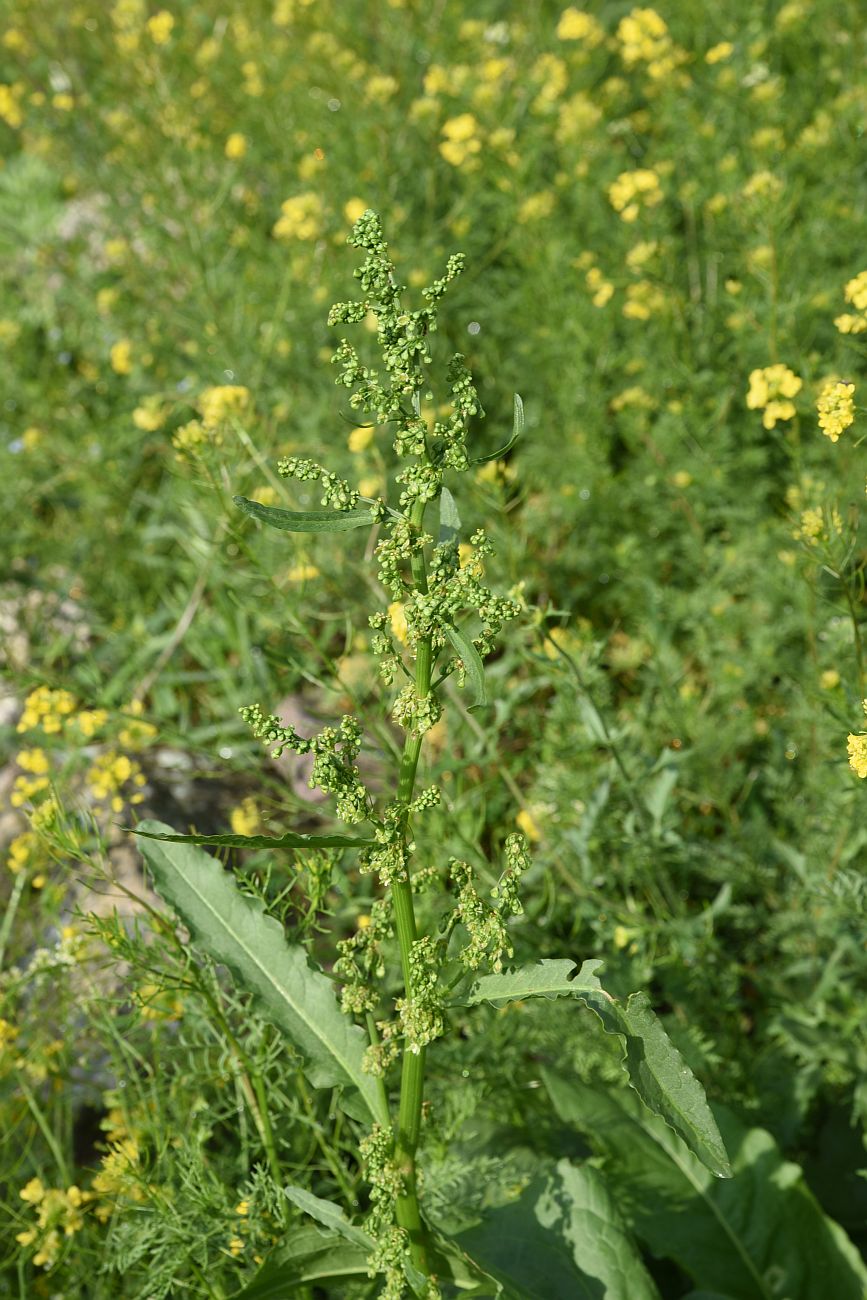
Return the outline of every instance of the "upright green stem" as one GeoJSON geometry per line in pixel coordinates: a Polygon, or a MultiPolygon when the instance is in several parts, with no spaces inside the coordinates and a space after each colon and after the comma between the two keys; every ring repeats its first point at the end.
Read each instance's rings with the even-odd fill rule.
{"type": "MultiPolygon", "coordinates": [[[[426,1255],[417,1195],[416,1152],[420,1134],[425,1060],[425,1048],[413,1050],[405,1045],[403,1054],[401,1083],[395,1151],[397,1165],[403,1176],[403,1191],[397,1202],[397,1222],[409,1234],[412,1261],[420,1270],[426,1271],[426,1255]]],[[[413,996],[411,953],[417,934],[412,888],[407,868],[407,877],[392,886],[395,919],[406,999],[411,1000],[413,996]]],[[[403,809],[401,831],[405,845],[408,839],[409,805],[412,799],[422,741],[422,737],[407,733],[399,773],[397,798],[403,809]]],[[[432,645],[430,637],[419,639],[416,651],[415,689],[418,698],[425,698],[431,693],[432,645]]],[[[420,549],[412,556],[412,572],[416,590],[427,592],[427,578],[424,554],[420,549]]],[[[415,502],[410,513],[410,520],[415,534],[422,532],[425,502],[415,502]]]]}

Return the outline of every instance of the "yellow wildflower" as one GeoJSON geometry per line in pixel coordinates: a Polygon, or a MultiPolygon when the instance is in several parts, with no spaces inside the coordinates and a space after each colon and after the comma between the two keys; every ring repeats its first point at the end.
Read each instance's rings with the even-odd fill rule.
{"type": "MultiPolygon", "coordinates": [[[[848,756],[849,766],[859,778],[867,778],[867,734],[848,734],[848,756]]],[[[867,699],[862,704],[867,714],[867,699]]]]}
{"type": "Polygon", "coordinates": [[[153,42],[158,45],[165,45],[170,39],[175,23],[174,15],[165,10],[161,10],[147,20],[146,27],[153,42]]]}
{"type": "Polygon", "coordinates": [[[66,718],[75,711],[75,699],[69,692],[61,688],[54,690],[46,686],[40,686],[30,693],[25,701],[23,712],[17,726],[17,731],[21,733],[41,727],[46,734],[56,734],[60,732],[66,718]]]}
{"type": "Polygon", "coordinates": [[[826,382],[822,389],[817,402],[818,418],[819,427],[832,442],[836,442],[844,431],[854,423],[854,405],[853,400],[854,384],[848,381],[830,379],[826,382]]]}
{"type": "Polygon", "coordinates": [[[530,195],[519,204],[516,215],[518,223],[525,224],[546,218],[552,213],[555,203],[555,196],[549,189],[530,195]]]}
{"type": "Polygon", "coordinates": [[[368,210],[369,205],[362,198],[354,197],[348,200],[344,206],[343,211],[344,216],[347,222],[352,225],[368,210]]]}
{"type": "Polygon", "coordinates": [[[238,385],[223,385],[208,388],[201,393],[197,401],[197,405],[201,414],[201,423],[205,431],[216,429],[232,417],[243,416],[250,405],[250,392],[246,387],[238,385]]]}
{"type": "Polygon", "coordinates": [[[109,803],[111,810],[118,813],[123,810],[125,801],[122,792],[124,786],[132,785],[136,791],[128,801],[133,804],[142,802],[141,787],[147,783],[138,762],[113,750],[97,757],[86,774],[86,782],[90,793],[96,801],[109,803]]]}
{"type": "Polygon", "coordinates": [[[322,201],[317,193],[305,192],[285,200],[281,205],[281,215],[272,229],[273,236],[277,239],[296,239],[304,241],[316,240],[321,234],[324,214],[322,201]]]}
{"type": "Polygon", "coordinates": [[[136,428],[145,432],[154,432],[160,429],[165,421],[165,410],[158,398],[148,398],[142,405],[135,408],[132,414],[132,421],[136,428]]]}
{"type": "Polygon", "coordinates": [[[233,833],[237,835],[249,836],[254,834],[260,825],[260,817],[254,797],[246,797],[240,804],[232,809],[230,815],[230,826],[233,833]]]}
{"type": "Polygon", "coordinates": [[[802,380],[783,364],[776,364],[771,366],[753,370],[749,377],[749,386],[746,398],[747,408],[754,410],[763,410],[763,424],[766,429],[774,428],[778,420],[788,420],[796,414],[796,408],[791,400],[802,388],[802,380]]]}
{"type": "Polygon", "coordinates": [[[482,147],[477,119],[470,113],[464,113],[446,121],[441,129],[444,139],[439,146],[440,153],[452,166],[459,167],[479,153],[482,147]]]}
{"type": "Polygon", "coordinates": [[[320,572],[318,568],[313,564],[304,562],[299,562],[290,568],[286,573],[286,580],[292,583],[302,583],[313,580],[319,576],[320,572]]]}
{"type": "Polygon", "coordinates": [[[542,837],[542,833],[536,820],[532,812],[528,809],[521,809],[517,815],[516,819],[516,823],[521,831],[527,838],[530,842],[538,842],[542,837]]]}
{"type": "Polygon", "coordinates": [[[129,339],[124,338],[115,343],[110,350],[110,363],[113,370],[120,375],[128,375],[132,370],[132,345],[129,339]]]}
{"type": "Polygon", "coordinates": [[[556,30],[556,37],[562,41],[580,41],[589,49],[595,48],[605,40],[605,31],[593,16],[570,5],[561,15],[556,30]]]}
{"type": "Polygon", "coordinates": [[[23,113],[20,106],[21,89],[19,86],[0,83],[0,117],[10,128],[17,129],[22,125],[24,120],[23,113]]]}
{"type": "Polygon", "coordinates": [[[375,430],[372,426],[354,428],[348,436],[348,449],[354,453],[361,453],[372,443],[375,434],[375,430]]]}
{"type": "Polygon", "coordinates": [[[724,41],[716,44],[705,52],[705,62],[712,65],[728,59],[734,51],[734,45],[728,41],[724,41]]]}
{"type": "Polygon", "coordinates": [[[608,192],[609,201],[624,221],[629,222],[636,220],[642,208],[650,208],[660,203],[664,197],[661,189],[657,172],[649,168],[642,168],[631,171],[622,172],[609,187],[608,192]]]}
{"type": "Polygon", "coordinates": [[[585,279],[587,286],[591,293],[593,305],[598,308],[604,307],[614,294],[614,284],[607,280],[600,268],[592,266],[586,272],[585,279]]]}
{"type": "Polygon", "coordinates": [[[825,669],[820,676],[820,685],[823,690],[833,690],[839,685],[841,680],[840,673],[835,669],[825,669]]]}
{"type": "Polygon", "coordinates": [[[403,602],[392,602],[388,608],[391,632],[395,639],[403,645],[407,645],[407,636],[408,630],[403,602]]]}
{"type": "Polygon", "coordinates": [[[30,750],[23,750],[18,752],[15,758],[16,764],[25,771],[39,776],[47,774],[50,768],[48,758],[43,749],[35,748],[30,750]]]}
{"type": "Polygon", "coordinates": [[[228,137],[225,143],[224,150],[226,158],[232,161],[237,161],[243,158],[247,151],[247,139],[242,133],[232,132],[228,137]]]}

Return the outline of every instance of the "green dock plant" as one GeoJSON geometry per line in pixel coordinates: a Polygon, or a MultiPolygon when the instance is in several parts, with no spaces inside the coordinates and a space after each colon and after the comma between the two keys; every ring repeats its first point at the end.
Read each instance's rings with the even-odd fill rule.
{"type": "MultiPolygon", "coordinates": [[[[437,1296],[461,1279],[476,1294],[498,1294],[509,1268],[486,1255],[483,1267],[427,1219],[416,1162],[423,1137],[426,1058],[458,1009],[541,997],[583,1002],[620,1041],[627,1078],[642,1100],[716,1176],[731,1174],[725,1148],[703,1092],[641,993],[620,1001],[604,990],[597,972],[602,961],[553,958],[516,966],[508,921],[522,910],[519,888],[530,863],[527,840],[518,832],[504,835],[498,883],[485,892],[467,862],[444,858],[428,843],[421,866],[415,837],[427,811],[441,802],[438,786],[416,787],[425,739],[442,715],[451,678],[475,711],[488,705],[485,665],[503,628],[522,613],[519,603],[485,585],[485,563],[493,551],[483,528],[461,545],[461,521],[452,488],[461,473],[509,452],[523,431],[523,406],[515,396],[513,437],[491,457],[473,456],[471,426],[484,415],[471,373],[459,354],[444,367],[450,415],[435,420],[432,340],[440,302],[463,267],[463,255],[449,257],[443,276],[421,291],[423,305],[409,309],[376,214],[369,210],[356,222],[348,241],[363,252],[358,298],[334,305],[328,323],[343,328],[375,317],[381,365],[372,369],[348,340],[341,337],[332,358],[354,414],[391,435],[398,462],[396,500],[362,498],[349,482],[310,460],[291,455],[278,463],[283,478],[319,483],[321,510],[285,510],[236,496],[236,506],[252,519],[288,534],[377,530],[374,558],[385,599],[369,618],[387,712],[403,733],[403,746],[391,793],[373,792],[360,771],[361,724],[347,715],[310,738],[254,703],[240,710],[248,724],[276,758],[286,750],[313,757],[310,783],[332,797],[341,830],[266,836],[180,834],[160,822],[142,822],[136,830],[158,891],[180,916],[201,952],[228,967],[264,1017],[280,1028],[299,1055],[312,1086],[336,1090],[337,1105],[359,1126],[358,1155],[366,1170],[370,1205],[363,1226],[351,1223],[343,1209],[299,1187],[284,1188],[288,1201],[318,1222],[321,1232],[311,1248],[310,1227],[285,1240],[243,1295],[277,1295],[317,1276],[317,1262],[328,1256],[338,1271],[382,1276],[385,1296],[437,1296]],[[335,944],[331,974],[326,974],[261,901],[241,892],[223,865],[204,850],[208,846],[355,855],[359,872],[378,882],[369,922],[335,944]],[[423,931],[417,904],[422,890],[438,894],[437,926],[423,931]],[[397,946],[401,993],[388,1007],[385,992],[396,983],[387,967],[397,946]],[[406,632],[393,619],[394,604],[402,606],[406,632]]],[[[633,1295],[653,1294],[636,1253],[633,1295]]]]}

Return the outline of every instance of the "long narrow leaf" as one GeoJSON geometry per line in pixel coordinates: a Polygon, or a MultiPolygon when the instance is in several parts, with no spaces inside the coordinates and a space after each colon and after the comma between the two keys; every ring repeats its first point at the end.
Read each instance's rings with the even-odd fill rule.
{"type": "MultiPolygon", "coordinates": [[[[371,1115],[381,1123],[389,1120],[374,1080],[361,1069],[366,1040],[362,1030],[343,1016],[336,1002],[332,981],[310,965],[303,947],[288,944],[280,923],[265,913],[263,903],[242,894],[218,861],[194,845],[167,843],[147,837],[140,846],[160,895],[175,909],[205,953],[229,968],[242,991],[250,993],[263,1017],[280,1028],[302,1056],[305,1072],[313,1086],[327,1088],[339,1085],[357,1091],[371,1115]]],[[[173,833],[171,826],[148,820],[139,828],[148,835],[173,833]]]]}
{"type": "Polygon", "coordinates": [[[341,532],[372,525],[375,518],[370,508],[357,508],[343,511],[337,510],[326,510],[299,512],[265,506],[241,496],[234,496],[234,503],[246,514],[272,527],[282,531],[306,533],[331,532],[341,532]]]}
{"type": "Polygon", "coordinates": [[[307,834],[290,832],[280,836],[225,834],[208,835],[190,834],[159,834],[141,829],[143,823],[135,828],[135,833],[143,837],[167,842],[254,849],[263,848],[301,848],[314,849],[360,847],[370,844],[373,840],[339,834],[307,834]]]}
{"type": "Polygon", "coordinates": [[[487,699],[484,668],[483,663],[470,638],[454,625],[446,624],[444,628],[445,633],[452,646],[460,658],[464,666],[473,697],[472,703],[468,706],[470,710],[487,705],[487,699]]]}
{"type": "Polygon", "coordinates": [[[645,993],[634,993],[623,1004],[605,991],[595,973],[601,961],[585,961],[577,975],[575,963],[569,960],[546,960],[532,966],[480,978],[454,1000],[466,1005],[487,1001],[497,1004],[537,996],[554,997],[573,996],[597,1014],[606,1032],[620,1037],[624,1047],[623,1066],[631,1085],[648,1108],[664,1120],[715,1175],[725,1178],[731,1177],[731,1167],[721,1135],[706,1100],[705,1093],[653,1011],[645,993]]]}

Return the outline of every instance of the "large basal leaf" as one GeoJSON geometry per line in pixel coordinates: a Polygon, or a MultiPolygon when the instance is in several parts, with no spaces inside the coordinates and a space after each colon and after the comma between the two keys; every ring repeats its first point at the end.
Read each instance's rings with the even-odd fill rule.
{"type": "Polygon", "coordinates": [[[319,1283],[324,1286],[331,1280],[367,1274],[368,1249],[347,1242],[339,1233],[332,1231],[323,1232],[312,1226],[293,1230],[279,1247],[271,1253],[251,1282],[240,1291],[233,1294],[231,1300],[281,1300],[304,1287],[306,1294],[310,1283],[319,1283]]]}
{"type": "Polygon", "coordinates": [[[289,832],[280,836],[225,834],[208,835],[190,834],[157,834],[142,830],[143,823],[135,828],[135,833],[144,837],[166,842],[253,849],[264,848],[297,848],[312,849],[361,847],[374,842],[369,839],[335,833],[311,834],[289,832]]]}
{"type": "Polygon", "coordinates": [[[730,1177],[731,1169],[726,1150],[703,1089],[668,1036],[643,993],[632,994],[623,1004],[605,991],[595,973],[601,961],[585,961],[579,971],[571,960],[547,960],[510,972],[480,977],[459,1001],[467,1005],[484,1000],[497,1003],[539,996],[551,997],[566,996],[577,998],[598,1015],[606,1032],[619,1036],[624,1046],[623,1066],[634,1089],[653,1112],[662,1117],[687,1143],[692,1151],[719,1177],[730,1177]]]}
{"type": "Polygon", "coordinates": [[[265,506],[241,496],[234,496],[233,501],[244,513],[272,527],[282,531],[308,533],[349,531],[358,528],[372,525],[376,521],[370,507],[361,507],[343,511],[326,509],[300,512],[265,506]]]}
{"type": "MultiPolygon", "coordinates": [[[[367,1041],[361,1029],[343,1016],[336,1002],[332,981],[311,966],[303,947],[288,944],[280,923],[266,914],[262,903],[242,894],[218,861],[196,846],[143,838],[140,846],[160,895],[175,909],[203,951],[230,969],[242,990],[252,995],[262,1016],[281,1029],[301,1054],[308,1079],[316,1087],[340,1086],[357,1090],[371,1115],[381,1122],[389,1122],[373,1078],[360,1068],[367,1041]]],[[[148,834],[173,834],[171,827],[155,821],[143,821],[139,829],[148,834]]]]}
{"type": "Polygon", "coordinates": [[[867,1292],[867,1268],[842,1228],[826,1216],[808,1188],[799,1167],[783,1159],[771,1135],[761,1128],[748,1129],[722,1107],[715,1108],[728,1150],[733,1153],[733,1177],[727,1181],[716,1180],[671,1129],[639,1104],[627,1089],[618,1094],[544,1072],[545,1083],[557,1114],[582,1132],[603,1161],[602,1172],[634,1232],[656,1256],[672,1258],[694,1281],[698,1294],[728,1300],[863,1300],[867,1292]]]}
{"type": "Polygon", "coordinates": [[[452,624],[445,624],[443,629],[447,638],[463,663],[467,679],[472,695],[472,701],[468,707],[472,710],[487,704],[485,676],[483,663],[471,639],[462,631],[452,624]]]}
{"type": "Polygon", "coordinates": [[[459,1234],[456,1240],[472,1260],[500,1282],[510,1300],[660,1300],[656,1288],[600,1175],[588,1165],[579,1166],[562,1159],[555,1167],[533,1180],[518,1200],[486,1213],[482,1222],[459,1234]]]}

